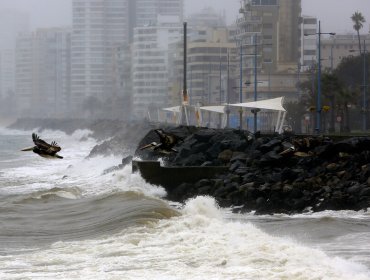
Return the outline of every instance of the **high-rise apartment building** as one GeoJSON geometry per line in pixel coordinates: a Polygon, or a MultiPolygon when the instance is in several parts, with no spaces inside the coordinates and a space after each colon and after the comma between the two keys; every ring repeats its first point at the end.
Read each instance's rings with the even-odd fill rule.
{"type": "Polygon", "coordinates": [[[258,88],[258,94],[257,98],[269,98],[274,96],[274,94],[283,94],[290,97],[296,96],[297,91],[296,86],[299,69],[300,59],[301,34],[300,30],[301,26],[301,0],[244,0],[240,12],[241,16],[237,21],[238,30],[236,36],[236,43],[238,47],[241,67],[240,76],[243,77],[242,84],[251,86],[245,87],[241,95],[248,96],[247,91],[253,91],[253,88],[258,88]]]}
{"type": "Polygon", "coordinates": [[[27,32],[29,28],[29,22],[28,15],[17,11],[3,10],[0,13],[0,97],[7,98],[11,97],[12,98],[15,91],[15,47],[17,34],[21,32],[27,32]]]}
{"type": "Polygon", "coordinates": [[[267,67],[275,71],[284,71],[291,67],[298,64],[300,43],[301,0],[244,0],[243,8],[240,9],[241,16],[237,21],[238,27],[237,42],[239,46],[242,45],[245,53],[252,54],[251,56],[245,55],[246,70],[250,68],[248,64],[254,64],[254,60],[253,56],[257,51],[257,67],[260,70],[265,70],[265,64],[271,64],[267,67]]]}
{"type": "Polygon", "coordinates": [[[69,97],[70,91],[70,30],[63,28],[48,28],[29,33],[23,33],[18,36],[16,46],[16,93],[17,111],[19,115],[33,116],[38,117],[64,117],[70,106],[70,101],[69,97]]]}
{"type": "Polygon", "coordinates": [[[241,16],[237,21],[238,30],[236,35],[235,42],[238,47],[238,51],[240,56],[240,62],[242,65],[242,74],[249,81],[253,79],[252,77],[255,71],[261,72],[267,63],[272,70],[277,69],[278,53],[278,42],[279,0],[273,0],[269,1],[263,0],[244,0],[243,8],[240,9],[241,16]]]}
{"type": "Polygon", "coordinates": [[[86,98],[93,97],[104,100],[112,96],[112,92],[113,80],[111,68],[115,50],[118,47],[127,45],[129,41],[129,28],[130,0],[73,0],[73,27],[71,51],[71,97],[78,110],[86,98]]]}
{"type": "Polygon", "coordinates": [[[169,89],[169,71],[168,64],[169,54],[168,56],[169,45],[182,39],[182,28],[177,17],[172,17],[172,24],[169,23],[170,19],[164,15],[155,26],[139,27],[135,28],[134,33],[134,40],[132,50],[132,86],[133,94],[132,98],[133,104],[133,117],[136,119],[143,119],[147,117],[148,111],[165,107],[169,104],[168,95],[169,89]]]}
{"type": "Polygon", "coordinates": [[[156,25],[157,23],[158,15],[163,16],[177,16],[182,23],[184,13],[183,0],[129,0],[135,2],[135,6],[136,14],[134,23],[136,27],[140,27],[152,25],[156,25]]]}
{"type": "MultiPolygon", "coordinates": [[[[88,97],[94,97],[104,101],[112,98],[115,94],[115,82],[117,78],[114,73],[117,73],[115,63],[118,48],[125,50],[129,49],[129,45],[133,39],[133,31],[135,27],[156,25],[158,15],[171,16],[179,16],[179,22],[182,18],[183,10],[183,0],[73,0],[73,23],[72,46],[72,67],[71,71],[72,81],[72,97],[77,110],[88,97]]],[[[119,76],[127,76],[127,73],[120,73],[119,76]]]]}

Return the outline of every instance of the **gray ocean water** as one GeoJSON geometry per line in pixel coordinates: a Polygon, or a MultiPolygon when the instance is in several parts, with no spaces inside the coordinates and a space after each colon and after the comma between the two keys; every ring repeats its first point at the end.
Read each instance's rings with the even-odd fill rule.
{"type": "Polygon", "coordinates": [[[62,147],[63,160],[50,160],[42,158],[31,152],[19,152],[23,148],[32,146],[31,131],[17,131],[0,128],[0,279],[317,279],[370,279],[370,212],[331,211],[290,216],[283,215],[261,216],[251,214],[234,214],[228,209],[220,209],[212,197],[197,197],[182,205],[165,200],[165,190],[148,184],[137,174],[132,174],[130,166],[110,174],[102,175],[103,170],[121,162],[119,157],[85,158],[96,143],[94,139],[79,141],[89,135],[89,131],[77,131],[72,136],[56,131],[41,131],[40,136],[47,141],[57,141],[62,147]]]}

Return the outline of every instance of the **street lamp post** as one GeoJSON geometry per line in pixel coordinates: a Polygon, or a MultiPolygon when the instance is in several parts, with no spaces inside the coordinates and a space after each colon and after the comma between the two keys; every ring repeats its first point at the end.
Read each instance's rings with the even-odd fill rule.
{"type": "MultiPolygon", "coordinates": [[[[317,73],[318,79],[317,97],[316,104],[316,111],[317,115],[316,120],[316,126],[315,130],[318,135],[321,131],[321,110],[322,112],[321,103],[321,35],[324,34],[335,35],[336,33],[331,32],[327,33],[321,32],[321,23],[319,20],[318,32],[316,33],[315,34],[318,35],[318,75],[317,73]]],[[[304,34],[305,36],[314,35],[314,34],[304,34]]]]}
{"type": "MultiPolygon", "coordinates": [[[[271,44],[257,44],[257,33],[255,33],[253,37],[253,40],[254,52],[249,54],[247,53],[242,53],[242,44],[240,47],[240,83],[239,90],[240,88],[239,102],[242,103],[242,87],[243,89],[242,80],[242,73],[243,75],[242,68],[242,59],[243,55],[253,55],[254,61],[254,101],[257,101],[257,84],[259,83],[257,80],[257,55],[258,55],[257,51],[257,47],[260,46],[273,45],[271,44]]],[[[254,133],[256,133],[257,129],[257,113],[261,110],[259,109],[253,109],[252,112],[254,115],[254,133]]],[[[240,129],[242,129],[242,107],[240,110],[240,129]]],[[[251,84],[249,81],[245,83],[247,86],[251,84]]]]}
{"type": "MultiPolygon", "coordinates": [[[[256,103],[257,99],[257,34],[255,34],[254,37],[254,100],[256,103]]],[[[258,132],[257,131],[257,114],[259,110],[256,109],[258,108],[254,108],[253,112],[254,116],[254,133],[258,132]]]]}
{"type": "Polygon", "coordinates": [[[230,111],[229,107],[230,101],[230,95],[229,91],[230,89],[229,85],[230,77],[230,70],[229,72],[230,63],[229,50],[227,50],[227,93],[226,91],[227,97],[227,105],[226,109],[227,121],[227,128],[229,128],[230,124],[230,111]]]}
{"type": "MultiPolygon", "coordinates": [[[[243,51],[242,42],[240,45],[240,76],[239,83],[240,81],[239,94],[239,103],[242,103],[242,86],[243,64],[242,66],[243,60],[243,56],[242,49],[243,51]]],[[[239,118],[240,130],[242,130],[242,122],[243,112],[241,108],[240,107],[239,114],[239,118]]]]}

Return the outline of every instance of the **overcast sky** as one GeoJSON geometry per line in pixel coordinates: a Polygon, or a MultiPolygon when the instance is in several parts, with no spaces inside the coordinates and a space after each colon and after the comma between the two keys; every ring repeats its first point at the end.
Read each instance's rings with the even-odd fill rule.
{"type": "MultiPolygon", "coordinates": [[[[353,31],[353,25],[350,19],[351,15],[356,11],[360,11],[364,16],[367,21],[362,29],[362,33],[369,32],[370,18],[370,0],[302,0],[302,14],[306,15],[315,16],[321,21],[322,32],[331,32],[344,33],[353,31]]],[[[30,13],[30,18],[31,28],[45,27],[67,25],[71,25],[71,4],[72,0],[0,0],[0,9],[15,9],[30,13]]],[[[227,17],[227,21],[230,23],[234,21],[238,15],[238,10],[240,6],[240,0],[185,0],[186,14],[193,13],[209,5],[221,13],[225,10],[227,17]]]]}

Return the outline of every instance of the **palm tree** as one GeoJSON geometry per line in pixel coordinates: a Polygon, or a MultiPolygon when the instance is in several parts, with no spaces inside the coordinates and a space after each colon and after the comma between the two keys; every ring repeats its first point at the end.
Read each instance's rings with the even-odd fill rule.
{"type": "Polygon", "coordinates": [[[358,40],[359,44],[359,50],[361,54],[361,44],[359,31],[363,28],[363,23],[367,22],[366,21],[364,17],[361,12],[355,12],[351,17],[352,20],[354,24],[353,28],[357,31],[358,40]]]}

